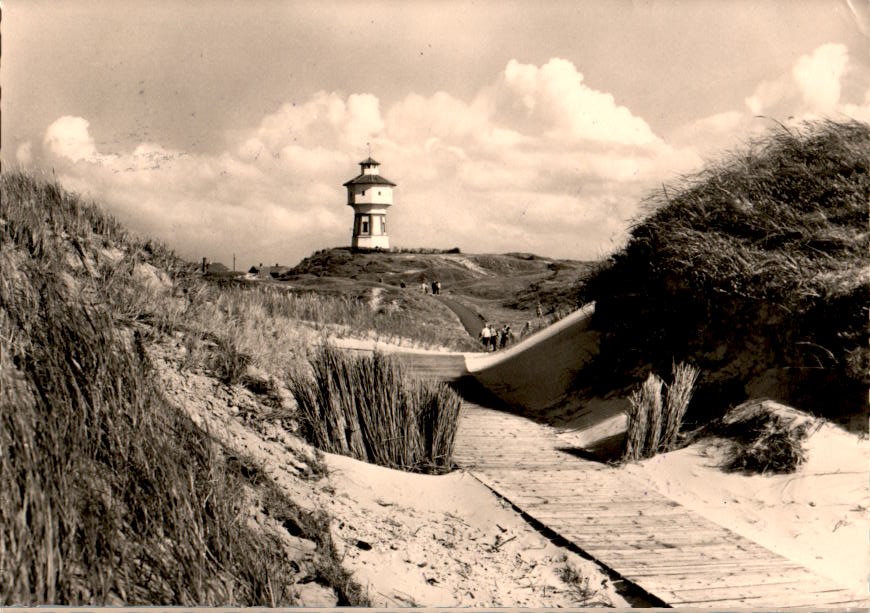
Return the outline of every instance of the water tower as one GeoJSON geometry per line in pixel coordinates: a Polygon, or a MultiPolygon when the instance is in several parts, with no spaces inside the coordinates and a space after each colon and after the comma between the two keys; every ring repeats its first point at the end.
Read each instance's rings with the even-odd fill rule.
{"type": "Polygon", "coordinates": [[[372,248],[389,249],[389,237],[387,233],[386,211],[392,204],[394,183],[379,174],[379,163],[370,156],[360,163],[360,175],[343,184],[347,189],[347,204],[354,209],[354,221],[352,239],[352,248],[372,248]]]}

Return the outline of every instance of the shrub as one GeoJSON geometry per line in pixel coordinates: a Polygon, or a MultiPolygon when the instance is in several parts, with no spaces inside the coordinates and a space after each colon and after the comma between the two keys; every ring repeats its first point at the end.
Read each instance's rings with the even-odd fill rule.
{"type": "Polygon", "coordinates": [[[308,440],[322,450],[393,468],[418,472],[442,472],[451,469],[454,440],[459,419],[460,398],[445,384],[407,378],[398,362],[378,351],[370,356],[352,356],[324,342],[309,361],[314,378],[298,372],[291,373],[287,380],[300,411],[301,430],[308,440]]]}

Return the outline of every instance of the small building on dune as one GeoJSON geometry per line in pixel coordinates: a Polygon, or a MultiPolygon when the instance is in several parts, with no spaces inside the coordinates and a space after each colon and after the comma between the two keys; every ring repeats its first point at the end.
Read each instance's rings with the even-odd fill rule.
{"type": "Polygon", "coordinates": [[[259,278],[265,279],[272,278],[276,278],[292,270],[292,267],[288,266],[283,266],[276,263],[274,266],[264,266],[261,262],[258,266],[252,266],[248,271],[249,274],[255,275],[259,278]]]}

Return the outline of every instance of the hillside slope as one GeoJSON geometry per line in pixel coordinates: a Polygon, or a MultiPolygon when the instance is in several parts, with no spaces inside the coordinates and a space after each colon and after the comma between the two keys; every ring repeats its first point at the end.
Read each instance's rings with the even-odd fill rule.
{"type": "Polygon", "coordinates": [[[535,309],[538,300],[548,309],[576,302],[577,284],[591,269],[592,263],[569,260],[558,260],[527,254],[466,254],[447,252],[405,252],[355,251],[348,248],[333,248],[319,251],[304,260],[281,278],[302,285],[316,278],[320,284],[326,279],[365,280],[397,287],[403,283],[409,288],[419,288],[422,282],[440,281],[444,292],[495,302],[505,307],[521,310],[535,309]]]}

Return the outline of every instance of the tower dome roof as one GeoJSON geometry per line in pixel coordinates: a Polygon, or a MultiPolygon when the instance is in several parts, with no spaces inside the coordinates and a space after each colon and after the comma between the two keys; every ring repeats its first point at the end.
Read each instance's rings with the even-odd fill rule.
{"type": "Polygon", "coordinates": [[[397,185],[381,175],[367,174],[361,174],[353,179],[344,183],[343,186],[347,187],[353,185],[380,185],[395,186],[397,185]]]}

